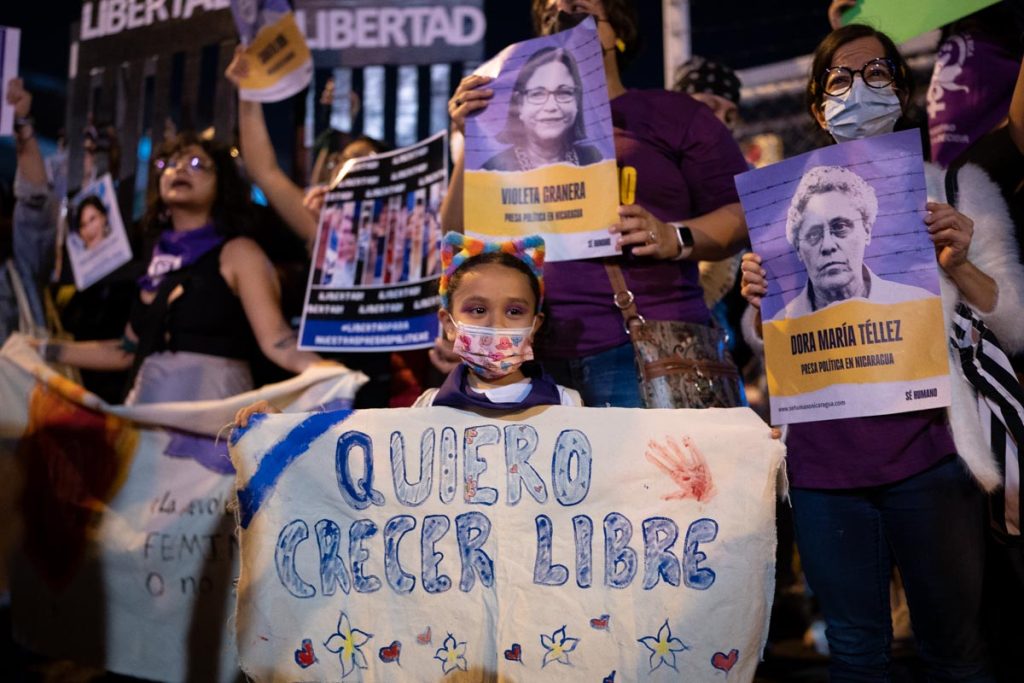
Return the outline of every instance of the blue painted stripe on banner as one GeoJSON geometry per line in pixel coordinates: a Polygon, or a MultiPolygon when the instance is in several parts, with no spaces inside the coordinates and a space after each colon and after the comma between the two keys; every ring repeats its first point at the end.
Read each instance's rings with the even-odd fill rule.
{"type": "Polygon", "coordinates": [[[241,528],[247,528],[255,514],[273,491],[279,477],[290,464],[307,451],[311,443],[332,427],[348,418],[352,410],[340,410],[313,414],[296,426],[266,452],[257,469],[244,488],[238,490],[239,512],[239,519],[241,528]]]}
{"type": "Polygon", "coordinates": [[[266,418],[267,414],[262,412],[250,415],[246,426],[235,426],[230,433],[229,438],[229,446],[235,446],[240,439],[258,424],[266,418]]]}

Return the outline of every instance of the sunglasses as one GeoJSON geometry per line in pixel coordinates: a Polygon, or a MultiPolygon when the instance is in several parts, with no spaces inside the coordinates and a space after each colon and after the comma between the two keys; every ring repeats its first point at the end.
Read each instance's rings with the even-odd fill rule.
{"type": "Polygon", "coordinates": [[[157,158],[154,163],[155,168],[161,173],[175,170],[180,167],[191,173],[197,173],[203,171],[209,171],[213,168],[213,164],[206,162],[198,155],[191,155],[189,156],[173,156],[169,158],[157,158]]]}

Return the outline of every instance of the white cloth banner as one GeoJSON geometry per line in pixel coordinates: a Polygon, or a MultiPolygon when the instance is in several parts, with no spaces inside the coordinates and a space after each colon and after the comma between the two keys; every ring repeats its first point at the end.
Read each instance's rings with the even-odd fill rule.
{"type": "Polygon", "coordinates": [[[365,376],[338,367],[316,366],[296,378],[224,400],[125,407],[110,405],[47,368],[22,336],[14,335],[0,353],[0,497],[0,509],[4,516],[3,551],[10,557],[13,631],[17,640],[32,651],[99,666],[118,673],[162,681],[227,681],[239,678],[232,615],[238,562],[234,517],[227,507],[232,497],[233,475],[224,440],[214,438],[239,408],[261,398],[285,408],[309,410],[320,404],[349,405],[365,376]],[[21,538],[12,538],[13,520],[20,520],[21,538]]]}
{"type": "Polygon", "coordinates": [[[483,416],[446,407],[264,416],[232,437],[232,458],[237,470],[242,569],[238,594],[237,635],[243,671],[258,681],[637,681],[751,681],[765,641],[774,583],[776,481],[784,448],[749,409],[683,411],[548,407],[505,416],[483,416]]]}

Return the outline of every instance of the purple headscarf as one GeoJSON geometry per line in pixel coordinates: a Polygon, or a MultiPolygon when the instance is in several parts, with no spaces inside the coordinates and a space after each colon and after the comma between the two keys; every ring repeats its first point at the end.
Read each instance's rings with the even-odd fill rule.
{"type": "Polygon", "coordinates": [[[1013,54],[981,33],[965,31],[950,35],[939,48],[927,95],[927,110],[932,159],[942,167],[948,166],[968,147],[999,124],[1007,115],[1020,64],[1013,54]]]}

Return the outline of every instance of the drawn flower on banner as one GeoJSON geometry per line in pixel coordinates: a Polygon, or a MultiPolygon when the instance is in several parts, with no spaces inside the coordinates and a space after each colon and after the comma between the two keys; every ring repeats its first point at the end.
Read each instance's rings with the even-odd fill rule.
{"type": "Polygon", "coordinates": [[[676,653],[691,649],[677,638],[673,637],[667,618],[656,636],[645,636],[637,641],[643,645],[651,652],[650,659],[651,673],[663,664],[678,672],[676,665],[676,653]]]}
{"type": "Polygon", "coordinates": [[[569,657],[569,653],[575,650],[579,642],[579,638],[568,637],[566,634],[566,626],[564,625],[549,636],[545,634],[540,635],[541,644],[546,650],[543,660],[542,668],[551,662],[556,661],[565,665],[571,665],[569,657]]]}
{"type": "Polygon", "coordinates": [[[336,632],[330,636],[324,645],[330,652],[338,654],[342,669],[342,678],[346,677],[358,668],[364,670],[368,668],[367,660],[361,649],[374,635],[351,627],[350,620],[346,613],[342,611],[339,617],[336,632]]]}
{"type": "Polygon", "coordinates": [[[467,672],[467,662],[465,657],[467,646],[466,642],[458,642],[452,634],[449,632],[442,645],[436,652],[434,658],[438,660],[442,663],[442,670],[445,675],[457,669],[467,672]]]}

